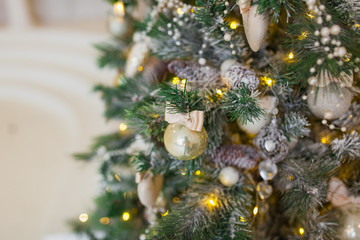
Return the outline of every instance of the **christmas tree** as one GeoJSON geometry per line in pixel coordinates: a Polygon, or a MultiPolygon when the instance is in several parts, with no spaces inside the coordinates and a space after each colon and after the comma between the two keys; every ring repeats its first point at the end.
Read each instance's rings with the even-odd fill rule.
{"type": "Polygon", "coordinates": [[[101,162],[102,194],[96,200],[96,209],[88,216],[83,216],[73,224],[76,231],[88,235],[90,239],[174,239],[178,240],[265,239],[360,239],[360,137],[358,133],[360,122],[360,106],[357,101],[360,55],[360,0],[238,0],[125,0],[121,1],[107,0],[114,7],[108,21],[108,28],[113,37],[112,41],[95,45],[100,54],[98,61],[99,66],[112,68],[118,72],[112,86],[98,85],[93,89],[100,93],[106,105],[105,118],[119,123],[119,129],[114,129],[114,133],[98,137],[88,153],[74,155],[80,160],[101,162]]]}

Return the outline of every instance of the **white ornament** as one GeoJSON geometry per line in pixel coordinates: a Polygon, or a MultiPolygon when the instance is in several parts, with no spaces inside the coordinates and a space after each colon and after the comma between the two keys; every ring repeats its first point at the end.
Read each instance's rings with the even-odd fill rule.
{"type": "Polygon", "coordinates": [[[323,72],[319,73],[317,77],[311,76],[308,80],[309,85],[314,86],[316,85],[318,87],[325,87],[332,83],[337,83],[342,84],[347,87],[351,87],[353,83],[353,74],[348,75],[344,72],[343,71],[340,75],[340,77],[335,77],[330,75],[328,71],[321,71],[323,72]]]}
{"type": "Polygon", "coordinates": [[[149,172],[144,172],[146,173],[137,173],[136,176],[136,181],[138,184],[137,188],[138,196],[140,201],[144,206],[148,208],[152,208],[154,205],[159,195],[163,185],[163,179],[164,179],[162,175],[157,175],[153,176],[153,174],[149,172]]]}
{"type": "Polygon", "coordinates": [[[337,25],[333,25],[330,30],[330,33],[333,35],[338,35],[339,34],[341,30],[339,26],[337,25]]]}
{"type": "Polygon", "coordinates": [[[242,14],[243,22],[245,30],[245,34],[251,49],[256,52],[260,49],[265,37],[267,30],[269,22],[267,14],[258,14],[258,5],[251,5],[251,1],[247,0],[239,0],[238,4],[240,8],[240,13],[242,14]]]}
{"type": "Polygon", "coordinates": [[[344,217],[342,227],[342,240],[359,240],[360,238],[360,208],[358,205],[352,204],[344,208],[343,213],[344,217]]]}
{"type": "Polygon", "coordinates": [[[224,40],[228,42],[229,41],[231,40],[231,34],[227,33],[224,35],[224,40]]]}
{"type": "Polygon", "coordinates": [[[262,161],[259,165],[259,169],[260,175],[264,180],[271,180],[277,175],[278,169],[276,164],[269,160],[264,160],[266,161],[262,161]]]}
{"type": "Polygon", "coordinates": [[[321,35],[324,37],[328,37],[330,34],[330,29],[327,27],[325,27],[321,29],[321,35]]]}
{"type": "Polygon", "coordinates": [[[309,85],[314,86],[316,85],[317,81],[318,81],[316,77],[313,76],[309,78],[308,81],[309,85]]]}
{"type": "Polygon", "coordinates": [[[149,49],[148,45],[146,41],[141,41],[137,42],[132,46],[128,56],[125,68],[125,76],[129,78],[133,78],[138,72],[138,68],[142,65],[146,57],[149,50],[149,49]]]}
{"type": "Polygon", "coordinates": [[[275,150],[275,148],[276,144],[271,140],[267,140],[266,142],[265,140],[264,147],[268,152],[271,152],[275,150]]]}
{"type": "Polygon", "coordinates": [[[344,57],[345,56],[347,52],[346,48],[342,46],[343,47],[338,47],[337,50],[337,54],[336,55],[340,57],[344,57]]]}
{"type": "Polygon", "coordinates": [[[260,198],[264,200],[264,199],[268,199],[271,195],[273,191],[273,190],[272,186],[263,181],[257,184],[256,190],[260,197],[260,198]]]}
{"type": "Polygon", "coordinates": [[[237,63],[236,59],[228,59],[224,61],[221,65],[220,69],[222,73],[224,73],[233,65],[237,63]]]}
{"type": "Polygon", "coordinates": [[[238,182],[240,175],[238,170],[233,167],[229,167],[231,166],[223,168],[220,172],[219,177],[220,182],[225,186],[229,186],[228,187],[232,186],[238,182]]]}
{"type": "Polygon", "coordinates": [[[341,88],[338,84],[332,83],[328,87],[318,88],[312,87],[309,89],[308,100],[308,104],[309,108],[313,114],[319,118],[324,119],[324,118],[329,120],[336,119],[340,117],[347,111],[350,106],[352,98],[352,93],[346,88],[341,88]]]}
{"type": "Polygon", "coordinates": [[[200,65],[205,65],[206,63],[206,59],[202,58],[200,58],[198,62],[199,62],[200,65]]]}
{"type": "Polygon", "coordinates": [[[242,124],[238,122],[240,128],[249,134],[255,134],[259,133],[261,129],[269,123],[271,119],[271,115],[276,107],[277,103],[277,98],[273,96],[265,96],[261,98],[260,97],[259,104],[260,107],[265,109],[266,113],[266,115],[264,116],[260,116],[258,120],[254,119],[254,123],[248,122],[246,124],[242,124]]]}
{"type": "Polygon", "coordinates": [[[321,39],[321,43],[324,45],[328,44],[330,42],[330,38],[328,37],[322,37],[321,39]]]}
{"type": "Polygon", "coordinates": [[[108,29],[111,34],[117,37],[123,37],[127,32],[128,34],[129,27],[129,23],[123,18],[115,16],[110,16],[107,23],[108,29]]]}

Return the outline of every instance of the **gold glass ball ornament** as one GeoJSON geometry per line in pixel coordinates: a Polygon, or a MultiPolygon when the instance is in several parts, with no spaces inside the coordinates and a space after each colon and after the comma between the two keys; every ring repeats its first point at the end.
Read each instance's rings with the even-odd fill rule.
{"type": "Polygon", "coordinates": [[[191,130],[184,125],[180,123],[172,123],[166,128],[164,136],[164,141],[165,147],[170,154],[176,158],[180,160],[190,160],[194,159],[202,154],[205,149],[207,145],[208,140],[208,136],[206,131],[204,127],[201,128],[203,129],[199,132],[191,130]]]}
{"type": "Polygon", "coordinates": [[[308,96],[307,100],[309,109],[316,117],[329,120],[336,119],[342,116],[350,107],[353,94],[345,87],[341,88],[339,84],[333,83],[327,87],[323,87],[318,88],[314,87],[309,88],[308,96]]]}

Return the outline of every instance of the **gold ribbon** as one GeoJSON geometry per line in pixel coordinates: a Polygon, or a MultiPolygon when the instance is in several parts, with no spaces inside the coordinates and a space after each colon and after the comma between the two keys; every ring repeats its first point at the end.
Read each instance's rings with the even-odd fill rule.
{"type": "Polygon", "coordinates": [[[341,207],[346,205],[349,204],[353,204],[360,205],[360,197],[350,196],[349,192],[347,188],[343,182],[339,179],[335,177],[332,177],[329,183],[329,190],[327,198],[331,202],[333,206],[337,207],[341,207]]]}
{"type": "Polygon", "coordinates": [[[184,125],[191,130],[200,132],[202,129],[204,121],[204,112],[202,111],[193,111],[189,113],[170,113],[169,111],[169,107],[166,107],[165,117],[165,121],[169,123],[180,123],[184,125]]]}

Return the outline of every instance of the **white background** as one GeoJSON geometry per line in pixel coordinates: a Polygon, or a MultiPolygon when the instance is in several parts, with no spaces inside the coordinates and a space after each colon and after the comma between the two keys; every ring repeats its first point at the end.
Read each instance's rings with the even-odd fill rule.
{"type": "MultiPolygon", "coordinates": [[[[91,45],[109,38],[105,30],[106,16],[110,6],[103,0],[34,0],[29,2],[34,21],[28,24],[15,24],[10,20],[13,13],[6,8],[6,0],[0,0],[0,190],[0,240],[11,240],[67,239],[64,234],[71,231],[66,221],[78,218],[80,213],[86,212],[93,207],[92,200],[99,191],[99,177],[97,173],[97,163],[87,164],[76,162],[70,155],[75,152],[86,151],[94,136],[116,130],[115,122],[110,127],[102,117],[103,106],[98,95],[90,91],[94,83],[110,84],[116,73],[97,69],[95,61],[97,53],[91,45]]],[[[21,16],[15,19],[21,20],[21,16]]]]}

